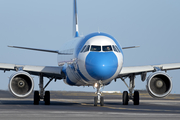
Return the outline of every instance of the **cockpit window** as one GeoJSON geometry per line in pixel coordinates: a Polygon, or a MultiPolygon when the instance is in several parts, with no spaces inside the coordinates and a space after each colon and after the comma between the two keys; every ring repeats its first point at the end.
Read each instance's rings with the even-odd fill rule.
{"type": "Polygon", "coordinates": [[[119,52],[120,52],[119,48],[116,46],[115,46],[118,51],[119,52]]]}
{"type": "Polygon", "coordinates": [[[91,51],[101,51],[101,46],[96,46],[92,45],[91,47],[91,51]]]}
{"type": "Polygon", "coordinates": [[[115,52],[119,52],[118,51],[114,45],[113,44],[113,48],[115,52]]]}
{"type": "Polygon", "coordinates": [[[115,52],[120,52],[119,48],[115,45],[113,45],[113,48],[115,52]]]}
{"type": "Polygon", "coordinates": [[[87,45],[83,51],[84,52],[85,52],[89,51],[90,45],[87,45]]]}
{"type": "Polygon", "coordinates": [[[86,45],[85,45],[80,52],[83,52],[86,47],[86,45]]]}
{"type": "Polygon", "coordinates": [[[112,51],[112,47],[110,46],[103,46],[103,51],[112,51]]]}

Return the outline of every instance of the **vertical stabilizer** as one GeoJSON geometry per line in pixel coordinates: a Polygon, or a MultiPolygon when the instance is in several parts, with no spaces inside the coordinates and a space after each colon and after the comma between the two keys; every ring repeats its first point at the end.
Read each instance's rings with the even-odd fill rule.
{"type": "Polygon", "coordinates": [[[75,28],[74,27],[75,32],[74,30],[75,34],[75,37],[79,37],[78,23],[77,9],[77,2],[78,1],[74,0],[74,8],[73,13],[74,19],[73,17],[74,21],[74,24],[73,24],[75,28]]]}

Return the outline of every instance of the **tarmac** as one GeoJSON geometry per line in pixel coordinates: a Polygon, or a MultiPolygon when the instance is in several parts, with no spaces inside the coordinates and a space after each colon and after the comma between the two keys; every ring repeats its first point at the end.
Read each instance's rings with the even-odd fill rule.
{"type": "Polygon", "coordinates": [[[103,107],[99,105],[96,108],[93,104],[93,98],[96,94],[89,92],[79,92],[51,91],[51,105],[44,105],[44,101],[40,101],[40,105],[33,105],[33,94],[27,98],[23,99],[19,99],[15,98],[7,91],[0,91],[0,120],[25,120],[23,119],[30,120],[55,120],[59,119],[64,120],[62,119],[71,120],[79,120],[83,119],[88,120],[96,119],[101,120],[117,119],[126,120],[147,120],[151,119],[162,120],[180,120],[180,94],[172,94],[167,97],[162,99],[158,99],[152,98],[147,94],[149,93],[140,92],[140,105],[133,105],[133,101],[129,101],[129,105],[122,105],[122,93],[103,93],[104,99],[104,105],[103,107]]]}

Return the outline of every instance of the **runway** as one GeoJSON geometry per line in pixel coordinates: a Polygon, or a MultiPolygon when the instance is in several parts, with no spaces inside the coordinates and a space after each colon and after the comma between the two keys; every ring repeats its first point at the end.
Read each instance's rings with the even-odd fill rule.
{"type": "Polygon", "coordinates": [[[105,99],[103,108],[102,106],[96,106],[98,107],[93,106],[93,98],[95,95],[94,93],[84,92],[65,92],[61,91],[59,92],[55,91],[51,91],[51,104],[46,106],[43,101],[40,101],[40,105],[33,105],[33,95],[25,99],[17,99],[11,96],[9,92],[5,91],[0,91],[0,119],[3,120],[9,119],[8,120],[14,119],[12,120],[19,120],[24,119],[29,120],[36,119],[41,120],[69,119],[78,120],[85,119],[89,120],[91,119],[106,120],[113,119],[132,120],[136,120],[157,119],[162,120],[160,119],[166,120],[170,119],[179,120],[180,116],[180,95],[171,95],[163,99],[156,99],[152,98],[146,93],[140,93],[140,105],[135,106],[131,100],[128,105],[126,106],[122,105],[121,94],[118,93],[114,94],[103,94],[105,99]]]}

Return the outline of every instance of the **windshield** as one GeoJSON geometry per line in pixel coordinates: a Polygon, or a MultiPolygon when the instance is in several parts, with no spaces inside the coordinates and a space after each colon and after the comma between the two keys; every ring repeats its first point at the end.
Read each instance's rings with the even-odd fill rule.
{"type": "Polygon", "coordinates": [[[103,51],[112,51],[112,47],[110,45],[108,46],[103,46],[103,51]]]}
{"type": "Polygon", "coordinates": [[[101,51],[101,46],[96,46],[92,45],[91,47],[91,51],[101,51]]]}

